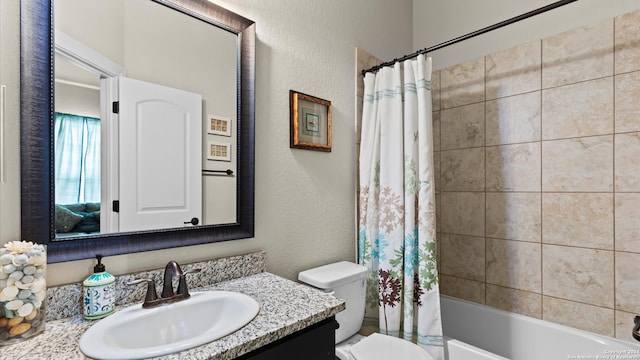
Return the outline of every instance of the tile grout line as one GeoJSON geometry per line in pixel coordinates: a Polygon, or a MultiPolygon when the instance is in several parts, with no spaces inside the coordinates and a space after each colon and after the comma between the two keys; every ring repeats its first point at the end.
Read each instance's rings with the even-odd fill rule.
{"type": "Polygon", "coordinates": [[[544,258],[543,235],[544,226],[543,223],[543,169],[543,144],[542,139],[543,135],[543,89],[542,91],[543,83],[543,40],[540,40],[539,47],[540,45],[540,90],[539,94],[540,98],[540,319],[544,319],[544,258]]]}
{"type": "Polygon", "coordinates": [[[615,206],[616,202],[616,178],[615,174],[616,170],[615,154],[616,135],[616,85],[616,23],[616,19],[614,16],[613,23],[613,47],[612,51],[613,63],[612,85],[613,87],[612,91],[613,97],[613,121],[612,152],[613,156],[612,161],[612,198],[613,202],[612,207],[612,218],[613,226],[612,230],[613,242],[612,246],[613,254],[613,329],[614,338],[618,337],[616,326],[617,320],[616,312],[617,308],[616,290],[617,286],[616,269],[616,234],[615,230],[616,220],[616,210],[615,206]]]}
{"type": "Polygon", "coordinates": [[[487,164],[487,118],[486,114],[487,92],[487,55],[484,58],[484,74],[483,78],[484,90],[483,114],[484,120],[484,170],[484,215],[483,228],[484,250],[484,303],[488,304],[487,268],[487,245],[488,247],[487,238],[487,190],[487,174],[486,170],[487,164]]]}

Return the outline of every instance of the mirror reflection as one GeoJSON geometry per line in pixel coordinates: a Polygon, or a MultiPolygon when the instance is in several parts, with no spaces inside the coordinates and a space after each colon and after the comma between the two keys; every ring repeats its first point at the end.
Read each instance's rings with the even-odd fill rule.
{"type": "Polygon", "coordinates": [[[54,9],[56,30],[54,140],[55,186],[55,238],[64,239],[79,236],[232,223],[236,222],[237,124],[237,35],[148,0],[56,0],[54,9]]]}
{"type": "MultiPolygon", "coordinates": [[[[78,43],[87,42],[83,37],[76,34],[76,42],[54,33],[54,9],[52,0],[22,0],[20,4],[20,152],[21,156],[20,199],[21,236],[47,245],[48,262],[53,263],[92,258],[98,253],[107,256],[249,238],[254,237],[255,140],[255,22],[205,0],[146,0],[165,6],[177,15],[197,19],[216,29],[222,29],[236,35],[236,50],[234,71],[237,75],[235,100],[237,105],[232,117],[232,139],[238,142],[232,151],[237,169],[233,176],[237,190],[229,195],[235,198],[235,221],[220,224],[177,227],[162,229],[109,233],[94,233],[82,236],[56,237],[55,227],[54,174],[54,92],[54,49],[69,58],[88,65],[93,72],[109,74],[109,77],[133,78],[121,67],[127,64],[128,54],[121,64],[115,63],[118,59],[104,52],[110,61],[103,61],[106,56],[99,56],[99,61],[94,63],[96,51],[78,57],[73,51],[78,43]],[[56,41],[63,40],[64,44],[53,44],[54,36],[56,41]]],[[[86,16],[92,16],[95,22],[101,21],[95,14],[94,4],[101,0],[89,0],[77,4],[81,8],[85,3],[86,16]]],[[[158,69],[164,64],[162,56],[153,56],[143,61],[148,68],[158,69]]],[[[199,38],[201,34],[194,33],[183,39],[185,43],[198,43],[205,48],[208,44],[199,38]]],[[[217,83],[203,76],[203,83],[207,83],[206,88],[222,90],[217,83]]],[[[209,204],[209,193],[224,194],[218,187],[213,192],[203,186],[203,196],[209,204]]],[[[101,148],[110,142],[103,139],[105,132],[101,129],[101,148]]],[[[212,105],[203,102],[203,113],[208,113],[212,105]]],[[[184,73],[184,68],[191,63],[185,60],[183,66],[175,71],[184,73]]],[[[206,67],[217,67],[216,63],[209,58],[206,67]]],[[[166,87],[180,88],[179,84],[165,84],[166,87]]],[[[101,101],[101,110],[111,105],[101,101]]],[[[198,90],[182,90],[191,93],[203,93],[198,90]]],[[[100,217],[101,227],[105,217],[101,211],[100,217]]],[[[153,82],[149,80],[132,79],[132,81],[153,82]]],[[[101,177],[105,162],[101,160],[101,177]]],[[[101,26],[97,27],[111,31],[118,31],[101,26]]],[[[225,130],[215,122],[217,130],[225,130]]],[[[174,71],[168,70],[163,73],[172,75],[174,71]]],[[[105,186],[101,182],[101,197],[105,186]]],[[[82,23],[84,17],[79,17],[77,22],[82,23]]],[[[104,79],[100,80],[101,91],[104,79]]]]}

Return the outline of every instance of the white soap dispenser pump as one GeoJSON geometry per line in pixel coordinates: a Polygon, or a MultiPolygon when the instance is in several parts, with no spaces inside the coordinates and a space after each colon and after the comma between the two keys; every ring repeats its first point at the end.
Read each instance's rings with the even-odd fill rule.
{"type": "Polygon", "coordinates": [[[107,272],[101,261],[103,257],[102,255],[96,255],[97,263],[94,268],[94,273],[85,279],[83,283],[83,292],[84,296],[83,305],[83,317],[86,319],[97,319],[102,318],[111,314],[115,311],[115,302],[116,298],[115,285],[115,277],[107,272]]]}

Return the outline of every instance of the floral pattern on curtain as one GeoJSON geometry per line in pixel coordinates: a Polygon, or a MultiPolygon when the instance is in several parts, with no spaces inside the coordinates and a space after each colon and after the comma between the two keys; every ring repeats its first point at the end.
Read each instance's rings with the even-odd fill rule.
{"type": "Polygon", "coordinates": [[[100,202],[100,158],[101,154],[100,145],[100,119],[56,112],[54,122],[55,173],[55,203],[60,204],[67,204],[91,202],[100,202]]]}
{"type": "Polygon", "coordinates": [[[443,359],[441,318],[436,260],[435,199],[433,164],[431,81],[431,59],[421,55],[415,60],[410,60],[380,69],[377,74],[366,73],[365,83],[359,166],[359,261],[368,268],[367,291],[368,314],[376,308],[381,333],[400,337],[420,344],[436,359],[443,359]]]}

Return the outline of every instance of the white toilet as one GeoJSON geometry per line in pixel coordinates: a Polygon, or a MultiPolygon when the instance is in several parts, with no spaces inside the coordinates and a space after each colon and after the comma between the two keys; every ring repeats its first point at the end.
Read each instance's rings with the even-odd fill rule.
{"type": "Polygon", "coordinates": [[[360,265],[344,261],[314,268],[299,273],[298,280],[327,292],[332,292],[334,296],[345,301],[347,309],[335,315],[340,327],[336,331],[336,356],[341,360],[382,360],[395,359],[432,360],[431,356],[423,349],[409,341],[381,334],[375,333],[366,337],[357,334],[361,327],[364,318],[365,302],[365,292],[366,268],[360,265]]]}

